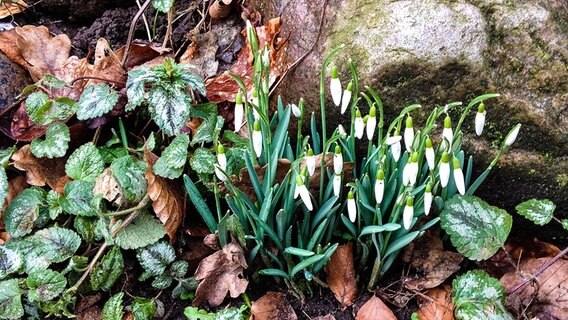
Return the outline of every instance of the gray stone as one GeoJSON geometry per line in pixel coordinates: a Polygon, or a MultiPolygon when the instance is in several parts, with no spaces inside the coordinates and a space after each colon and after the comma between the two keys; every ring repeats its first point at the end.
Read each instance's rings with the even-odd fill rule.
{"type": "MultiPolygon", "coordinates": [[[[27,72],[22,67],[8,59],[3,53],[0,53],[0,112],[2,114],[5,109],[10,107],[16,100],[15,97],[19,95],[22,89],[31,82],[27,72]]],[[[9,136],[11,135],[10,130],[11,114],[17,109],[13,107],[12,112],[8,112],[1,117],[0,118],[0,131],[9,136]]]]}
{"type": "MultiPolygon", "coordinates": [[[[568,4],[563,0],[538,1],[534,0],[426,0],[404,1],[374,0],[328,0],[322,28],[315,50],[287,76],[277,91],[288,102],[296,101],[301,95],[308,103],[308,107],[319,113],[319,69],[325,54],[342,43],[346,46],[335,60],[343,83],[347,83],[350,76],[346,62],[349,57],[357,64],[362,84],[376,88],[391,116],[410,103],[422,103],[425,112],[414,115],[418,125],[431,108],[452,101],[468,102],[474,96],[488,92],[496,92],[503,95],[487,103],[487,128],[480,140],[473,135],[473,114],[466,122],[466,147],[475,154],[478,161],[488,163],[496,147],[515,123],[523,123],[522,131],[510,154],[499,165],[478,193],[489,201],[511,209],[519,202],[532,197],[550,197],[561,208],[568,208],[568,4]]],[[[283,24],[282,34],[290,36],[288,53],[293,61],[303,55],[316,40],[324,0],[270,1],[255,0],[266,19],[281,12],[283,24]]],[[[347,123],[348,117],[341,118],[337,112],[329,112],[328,129],[338,122],[347,123]]],[[[328,100],[325,108],[334,109],[333,104],[328,100]]]]}

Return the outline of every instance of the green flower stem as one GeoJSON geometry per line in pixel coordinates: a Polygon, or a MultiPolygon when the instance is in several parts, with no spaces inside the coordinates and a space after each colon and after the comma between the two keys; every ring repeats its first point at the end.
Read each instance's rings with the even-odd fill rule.
{"type": "Polygon", "coordinates": [[[134,207],[133,207],[119,211],[107,213],[103,216],[109,217],[120,216],[134,212],[143,208],[148,204],[150,199],[148,194],[146,194],[142,200],[134,207]]]}
{"type": "Polygon", "coordinates": [[[119,118],[119,123],[118,121],[122,145],[123,145],[123,148],[128,149],[128,141],[126,132],[122,118],[119,118]]]}

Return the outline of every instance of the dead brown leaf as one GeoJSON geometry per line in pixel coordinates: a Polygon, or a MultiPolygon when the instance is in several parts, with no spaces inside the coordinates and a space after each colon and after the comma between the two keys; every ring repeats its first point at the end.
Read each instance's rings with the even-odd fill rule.
{"type": "Polygon", "coordinates": [[[316,318],[311,318],[311,320],[336,320],[336,318],[332,315],[327,314],[329,315],[314,317],[316,318]]]}
{"type": "MultiPolygon", "coordinates": [[[[536,277],[535,281],[528,284],[523,288],[507,295],[506,302],[506,306],[520,314],[526,313],[535,316],[540,315],[537,319],[568,319],[568,260],[562,259],[557,261],[536,277]]],[[[539,268],[551,258],[541,258],[531,259],[521,264],[519,268],[520,272],[510,272],[504,275],[500,280],[508,292],[515,287],[527,277],[531,277],[539,268]]]]}
{"type": "Polygon", "coordinates": [[[59,181],[65,177],[65,162],[60,159],[37,158],[31,153],[29,145],[25,145],[12,155],[13,164],[15,168],[26,172],[26,182],[31,185],[36,186],[44,186],[47,184],[58,192],[62,190],[57,190],[60,185],[59,181]]]}
{"type": "Polygon", "coordinates": [[[289,302],[288,302],[284,293],[270,291],[260,298],[252,303],[251,312],[252,315],[251,320],[296,320],[297,316],[289,302]]]}
{"type": "MultiPolygon", "coordinates": [[[[443,250],[443,244],[438,235],[428,230],[420,239],[407,248],[410,252],[410,263],[413,268],[417,270],[417,274],[404,282],[404,286],[408,289],[419,291],[436,287],[445,281],[449,277],[459,270],[463,257],[460,253],[443,250]]],[[[409,256],[408,251],[404,255],[409,256]]]]}
{"type": "Polygon", "coordinates": [[[104,199],[120,207],[127,203],[119,183],[114,176],[112,172],[111,168],[107,168],[96,178],[95,185],[93,191],[95,195],[101,194],[104,199]]]}
{"type": "Polygon", "coordinates": [[[152,168],[158,157],[150,151],[145,149],[144,154],[145,160],[148,164],[145,176],[148,183],[148,187],[147,192],[152,201],[152,206],[155,213],[159,220],[164,224],[165,230],[169,237],[171,242],[175,241],[177,231],[184,217],[184,213],[183,198],[172,182],[167,179],[158,176],[153,173],[152,168]]]}
{"type": "Polygon", "coordinates": [[[22,0],[18,0],[20,1],[1,1],[0,4],[0,19],[6,18],[22,12],[26,10],[29,6],[22,0]]]}
{"type": "Polygon", "coordinates": [[[455,319],[453,314],[454,308],[451,297],[451,288],[449,285],[445,285],[439,288],[434,288],[427,291],[424,298],[424,296],[418,296],[419,309],[417,312],[419,320],[453,320],[455,319]]]}
{"type": "MultiPolygon", "coordinates": [[[[26,181],[25,176],[17,176],[9,180],[8,191],[6,198],[2,206],[2,210],[0,213],[0,218],[2,218],[5,210],[9,203],[20,193],[25,189],[29,187],[29,185],[26,181]]],[[[0,225],[2,229],[4,226],[2,220],[0,220],[0,225]]]]}
{"type": "Polygon", "coordinates": [[[98,294],[85,296],[81,298],[75,310],[76,315],[78,320],[99,320],[102,316],[102,312],[101,307],[96,304],[101,300],[101,295],[99,292],[98,294]]]}
{"type": "Polygon", "coordinates": [[[248,285],[248,281],[243,278],[243,272],[247,265],[243,250],[237,243],[234,242],[227,245],[220,250],[202,260],[195,274],[195,280],[202,280],[198,286],[196,292],[196,296],[193,302],[193,306],[200,306],[207,302],[210,306],[215,307],[220,305],[228,294],[233,298],[235,298],[244,293],[248,285]]]}
{"type": "Polygon", "coordinates": [[[356,276],[354,267],[353,250],[352,242],[339,246],[330,258],[325,270],[327,275],[327,282],[336,299],[340,302],[342,307],[345,308],[352,305],[357,295],[357,289],[356,276]]]}
{"type": "Polygon", "coordinates": [[[381,299],[376,296],[373,296],[359,309],[356,315],[355,320],[375,320],[379,319],[384,320],[396,320],[397,318],[391,310],[383,303],[381,299]]]}

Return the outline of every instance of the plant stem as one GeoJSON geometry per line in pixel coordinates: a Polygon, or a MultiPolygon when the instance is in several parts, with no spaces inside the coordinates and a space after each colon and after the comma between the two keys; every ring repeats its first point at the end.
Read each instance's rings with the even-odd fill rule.
{"type": "Polygon", "coordinates": [[[108,217],[125,215],[141,209],[145,207],[148,203],[150,199],[148,193],[139,203],[139,204],[134,207],[129,208],[124,210],[113,212],[104,215],[108,217]]]}
{"type": "Polygon", "coordinates": [[[557,261],[565,255],[568,254],[568,247],[562,251],[556,255],[556,256],[549,260],[539,267],[540,268],[529,277],[531,278],[526,279],[508,291],[508,294],[511,294],[525,287],[529,282],[537,277],[557,261]]]}
{"type": "Polygon", "coordinates": [[[146,0],[134,17],[132,22],[130,26],[127,40],[123,57],[121,62],[121,66],[124,68],[125,67],[128,56],[135,31],[135,29],[137,22],[144,12],[148,7],[152,1],[153,0],[146,0]]]}

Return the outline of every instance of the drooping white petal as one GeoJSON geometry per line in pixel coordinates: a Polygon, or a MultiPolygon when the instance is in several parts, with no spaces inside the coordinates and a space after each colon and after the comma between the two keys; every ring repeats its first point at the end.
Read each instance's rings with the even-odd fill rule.
{"type": "Polygon", "coordinates": [[[354,122],[355,136],[359,139],[361,139],[363,137],[365,126],[364,122],[362,117],[356,117],[354,122]]]}
{"type": "Polygon", "coordinates": [[[221,168],[222,167],[218,164],[214,164],[214,170],[217,177],[220,181],[227,181],[228,178],[223,171],[225,171],[225,169],[221,168]]]}
{"type": "Polygon", "coordinates": [[[441,162],[439,169],[439,173],[440,183],[443,188],[445,188],[447,185],[449,181],[450,173],[450,166],[449,162],[441,162]]]}
{"type": "Polygon", "coordinates": [[[346,89],[343,92],[341,103],[341,114],[344,114],[348,107],[350,103],[352,95],[352,93],[351,91],[346,89]]]}
{"type": "Polygon", "coordinates": [[[347,203],[348,214],[350,221],[354,223],[356,219],[357,215],[357,211],[355,199],[353,198],[348,198],[347,203]]]}
{"type": "Polygon", "coordinates": [[[521,124],[517,124],[509,133],[507,136],[504,144],[508,147],[512,145],[515,141],[520,130],[521,126],[521,124]]]}
{"type": "Polygon", "coordinates": [[[407,230],[409,230],[411,226],[412,221],[414,216],[414,209],[413,205],[410,205],[406,204],[403,213],[403,227],[407,230]]]}
{"type": "Polygon", "coordinates": [[[454,180],[458,191],[461,195],[465,195],[466,189],[465,191],[464,176],[461,168],[455,168],[453,172],[454,176],[454,180]]]}
{"type": "Polygon", "coordinates": [[[452,128],[444,128],[442,133],[442,137],[448,141],[449,145],[447,149],[449,152],[451,149],[451,148],[453,140],[453,133],[452,128]]]}
{"type": "Polygon", "coordinates": [[[431,209],[431,207],[433,200],[433,196],[431,192],[425,192],[424,195],[424,209],[425,215],[428,215],[431,209]]]}
{"type": "Polygon", "coordinates": [[[341,138],[345,139],[347,136],[347,134],[344,127],[340,124],[339,124],[337,128],[339,134],[341,138]]]}
{"type": "Polygon", "coordinates": [[[425,156],[428,166],[430,170],[434,170],[435,164],[435,152],[433,148],[431,147],[426,147],[425,150],[425,156]]]}
{"type": "Polygon", "coordinates": [[[387,136],[385,143],[390,146],[401,141],[402,137],[403,136],[397,135],[393,136],[387,136]]]}
{"type": "Polygon", "coordinates": [[[301,115],[301,111],[299,107],[295,104],[291,104],[291,110],[293,115],[297,118],[299,118],[301,115]]]}
{"type": "Polygon", "coordinates": [[[300,185],[297,185],[296,188],[299,189],[298,192],[304,204],[309,211],[312,211],[313,209],[311,198],[310,194],[307,188],[304,184],[300,185]]]}
{"type": "Polygon", "coordinates": [[[217,156],[217,162],[219,166],[222,170],[226,170],[227,166],[227,161],[225,153],[218,153],[217,156]]]}
{"type": "Polygon", "coordinates": [[[414,138],[414,129],[411,127],[406,127],[403,134],[404,136],[404,141],[406,149],[410,154],[412,151],[412,146],[414,138]]]}
{"type": "Polygon", "coordinates": [[[309,155],[307,156],[306,157],[306,166],[308,170],[308,173],[311,177],[315,172],[316,160],[314,155],[309,155]]]}
{"type": "Polygon", "coordinates": [[[339,79],[340,78],[331,78],[330,83],[330,90],[332,97],[333,102],[336,106],[340,106],[341,102],[342,92],[341,83],[339,79]]]}
{"type": "Polygon", "coordinates": [[[240,130],[243,124],[244,114],[244,108],[242,103],[235,105],[234,116],[234,127],[235,125],[234,131],[237,132],[240,130]]]}
{"type": "Polygon", "coordinates": [[[410,180],[411,162],[407,162],[403,169],[403,175],[402,173],[403,180],[403,184],[404,186],[408,186],[410,182],[409,182],[410,180]]]}
{"type": "Polygon", "coordinates": [[[343,157],[341,153],[335,153],[334,156],[333,160],[334,172],[336,175],[342,173],[343,165],[343,157]]]}
{"type": "Polygon", "coordinates": [[[486,115],[486,114],[485,110],[484,112],[478,112],[476,113],[475,122],[475,131],[478,136],[480,136],[482,133],[484,128],[486,115]]]}
{"type": "Polygon", "coordinates": [[[377,121],[376,117],[369,117],[367,121],[366,127],[366,131],[368,140],[372,140],[375,132],[377,121]]]}
{"type": "Polygon", "coordinates": [[[333,191],[335,196],[339,196],[341,189],[341,175],[339,174],[335,174],[333,180],[333,191]]]}
{"type": "Polygon", "coordinates": [[[374,189],[375,199],[378,204],[382,203],[383,198],[384,194],[384,180],[380,179],[376,179],[374,189]]]}
{"type": "Polygon", "coordinates": [[[261,131],[254,130],[252,134],[253,143],[253,147],[256,155],[258,157],[260,157],[262,153],[262,136],[261,131]]]}
{"type": "Polygon", "coordinates": [[[390,146],[392,155],[395,162],[399,162],[398,161],[400,158],[401,152],[401,148],[400,139],[399,142],[397,142],[393,144],[390,146]]]}

